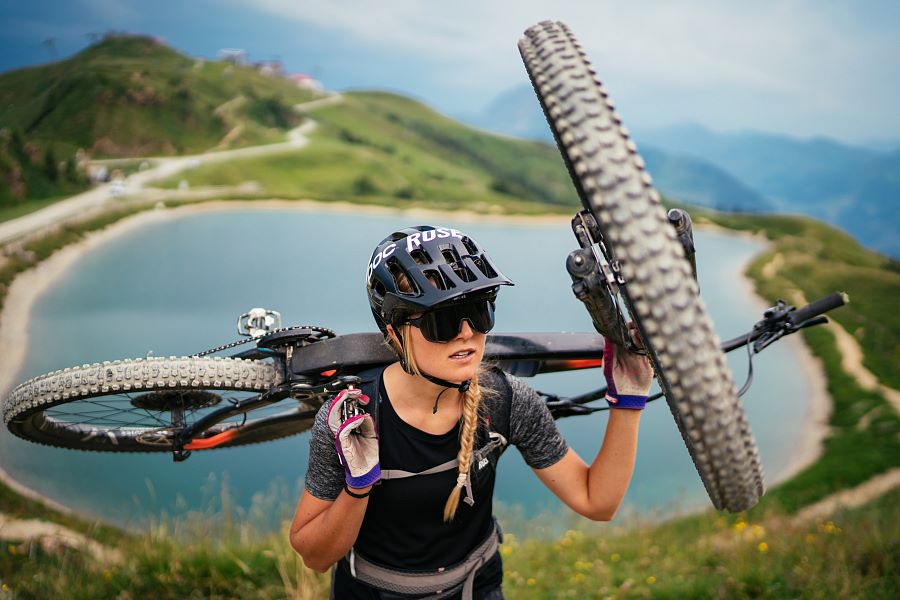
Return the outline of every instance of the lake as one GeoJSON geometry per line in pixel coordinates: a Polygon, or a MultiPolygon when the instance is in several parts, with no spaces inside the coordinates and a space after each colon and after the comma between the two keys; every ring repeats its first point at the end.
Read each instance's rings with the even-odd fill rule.
{"type": "MultiPolygon", "coordinates": [[[[257,305],[281,311],[286,325],[317,324],[345,333],[375,330],[364,288],[365,264],[376,244],[394,229],[418,223],[402,215],[322,213],[250,209],[193,214],[147,225],[89,251],[37,301],[29,327],[30,346],[19,381],[48,371],[84,363],[130,357],[190,354],[234,340],[236,316],[257,305]]],[[[4,430],[0,435],[0,465],[22,483],[77,510],[125,525],[141,527],[146,519],[195,511],[214,513],[224,506],[256,515],[284,515],[297,500],[307,461],[307,435],[245,448],[196,453],[186,462],[175,464],[169,455],[124,455],[76,452],[45,447],[15,439],[4,430]]],[[[448,219],[439,224],[458,228],[478,239],[515,286],[500,291],[495,331],[592,331],[589,316],[571,292],[563,261],[576,244],[567,225],[472,223],[448,219]]],[[[743,398],[769,480],[785,468],[798,445],[810,386],[801,376],[787,345],[770,347],[754,359],[754,385],[743,398]]],[[[642,418],[638,462],[626,502],[633,510],[662,512],[710,505],[666,404],[661,400],[650,405],[642,418]]],[[[723,340],[742,333],[760,318],[759,305],[739,278],[742,267],[763,245],[745,238],[701,232],[696,233],[701,290],[723,340]]],[[[560,507],[512,448],[500,462],[495,501],[505,509],[528,516],[560,507]]],[[[599,448],[607,417],[602,413],[559,420],[560,429],[572,447],[589,463],[599,448]]],[[[576,373],[547,375],[529,381],[535,388],[567,396],[601,386],[602,373],[592,370],[576,373]]],[[[729,359],[739,387],[747,374],[747,353],[734,351],[729,359]]]]}

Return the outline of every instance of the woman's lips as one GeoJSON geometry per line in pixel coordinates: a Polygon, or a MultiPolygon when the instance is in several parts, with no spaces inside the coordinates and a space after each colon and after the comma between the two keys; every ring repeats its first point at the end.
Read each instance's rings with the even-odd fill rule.
{"type": "Polygon", "coordinates": [[[465,361],[469,359],[475,355],[475,350],[468,348],[457,351],[449,356],[450,360],[457,361],[465,361]]]}

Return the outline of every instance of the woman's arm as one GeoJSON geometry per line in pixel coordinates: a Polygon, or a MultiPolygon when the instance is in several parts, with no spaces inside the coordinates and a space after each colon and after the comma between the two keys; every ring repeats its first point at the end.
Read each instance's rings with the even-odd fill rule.
{"type": "MultiPolygon", "coordinates": [[[[290,529],[290,541],[292,546],[302,558],[306,566],[318,572],[324,572],[348,552],[355,542],[361,526],[368,502],[368,498],[355,498],[342,491],[334,501],[318,499],[304,489],[290,529]]],[[[371,487],[352,491],[358,493],[367,493],[371,487]]]]}
{"type": "Polygon", "coordinates": [[[290,543],[310,569],[323,572],[345,555],[356,541],[368,504],[368,498],[356,498],[347,493],[345,485],[357,494],[367,494],[380,476],[377,442],[371,416],[351,418],[340,424],[341,405],[351,394],[342,391],[331,404],[323,405],[316,417],[310,436],[309,464],[305,488],[297,507],[290,531],[290,543]],[[338,459],[347,453],[351,458],[338,459]]]}
{"type": "Polygon", "coordinates": [[[543,469],[533,469],[537,476],[557,497],[578,514],[594,520],[607,521],[613,518],[628,488],[635,463],[639,422],[641,410],[610,410],[610,416],[601,448],[589,468],[572,448],[558,463],[543,469]]]}
{"type": "Polygon", "coordinates": [[[604,373],[608,387],[606,398],[612,408],[601,448],[589,468],[571,448],[556,464],[534,470],[540,480],[566,504],[581,515],[596,520],[609,520],[613,518],[628,488],[635,462],[640,415],[646,403],[653,376],[652,368],[647,357],[629,352],[616,346],[607,337],[604,349],[604,373]]]}

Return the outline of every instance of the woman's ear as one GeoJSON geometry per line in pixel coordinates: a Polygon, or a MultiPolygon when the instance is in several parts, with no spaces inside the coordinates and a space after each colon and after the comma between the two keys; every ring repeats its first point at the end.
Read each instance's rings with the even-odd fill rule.
{"type": "Polygon", "coordinates": [[[391,324],[387,324],[386,329],[390,340],[392,344],[399,352],[400,347],[401,349],[401,344],[399,340],[399,337],[396,331],[391,324]]]}

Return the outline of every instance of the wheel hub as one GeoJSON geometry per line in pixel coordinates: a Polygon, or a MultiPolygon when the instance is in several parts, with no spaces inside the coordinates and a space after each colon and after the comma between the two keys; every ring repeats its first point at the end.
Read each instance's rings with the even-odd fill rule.
{"type": "Polygon", "coordinates": [[[183,391],[170,390],[172,391],[156,391],[140,395],[131,399],[131,405],[139,409],[161,412],[170,412],[174,410],[192,410],[204,408],[216,405],[221,401],[221,396],[210,392],[197,390],[183,391]]]}

